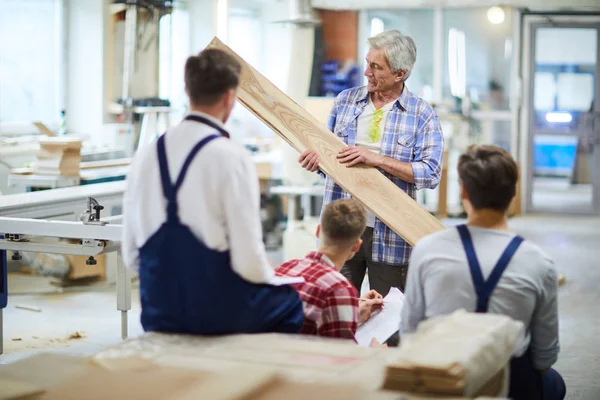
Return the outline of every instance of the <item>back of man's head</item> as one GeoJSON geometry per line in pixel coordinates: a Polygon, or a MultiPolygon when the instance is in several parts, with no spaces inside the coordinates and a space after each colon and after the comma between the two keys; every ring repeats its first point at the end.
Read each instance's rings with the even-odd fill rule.
{"type": "Polygon", "coordinates": [[[345,250],[351,247],[359,240],[366,228],[366,213],[362,205],[354,199],[340,199],[329,203],[324,209],[321,218],[320,240],[322,240],[324,245],[330,247],[335,247],[341,250],[345,250]]]}
{"type": "Polygon", "coordinates": [[[459,157],[458,168],[459,179],[465,190],[469,201],[474,209],[490,209],[501,212],[506,212],[516,192],[516,186],[518,179],[518,168],[516,163],[509,153],[499,147],[491,145],[481,145],[479,146],[471,146],[459,157]]]}
{"type": "Polygon", "coordinates": [[[236,89],[239,83],[239,78],[241,70],[241,65],[234,57],[221,50],[215,49],[207,49],[194,56],[190,56],[187,60],[185,67],[185,84],[188,95],[192,104],[198,106],[211,106],[218,102],[227,91],[231,89],[236,89]]]}

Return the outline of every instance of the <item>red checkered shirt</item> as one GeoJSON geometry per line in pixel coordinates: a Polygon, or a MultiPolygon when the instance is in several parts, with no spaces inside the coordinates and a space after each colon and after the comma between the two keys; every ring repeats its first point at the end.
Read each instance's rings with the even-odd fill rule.
{"type": "Polygon", "coordinates": [[[276,275],[283,276],[302,276],[306,282],[294,285],[303,303],[305,320],[300,333],[322,336],[351,339],[355,340],[355,334],[358,323],[358,292],[353,286],[336,268],[332,261],[326,256],[317,252],[311,252],[303,259],[291,260],[280,265],[275,271],[276,275]]]}

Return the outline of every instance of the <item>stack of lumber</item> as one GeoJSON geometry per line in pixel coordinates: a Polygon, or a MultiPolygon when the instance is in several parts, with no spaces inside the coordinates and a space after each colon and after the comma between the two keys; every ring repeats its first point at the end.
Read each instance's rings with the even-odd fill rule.
{"type": "Polygon", "coordinates": [[[79,164],[81,160],[81,150],[82,142],[81,138],[69,137],[47,137],[39,140],[40,149],[36,155],[34,173],[46,175],[75,176],[79,175],[80,168],[79,164]]]}
{"type": "Polygon", "coordinates": [[[445,395],[464,396],[470,397],[498,392],[503,386],[506,378],[505,369],[512,355],[523,343],[524,327],[522,323],[503,315],[493,314],[470,313],[460,310],[452,314],[427,320],[421,323],[414,334],[403,336],[399,356],[388,365],[384,382],[384,389],[392,390],[445,395]]]}
{"type": "MultiPolygon", "coordinates": [[[[99,161],[95,161],[79,162],[79,170],[93,170],[129,166],[132,158],[123,158],[119,159],[114,159],[99,161]]],[[[34,168],[23,167],[25,168],[14,168],[10,170],[10,173],[14,175],[31,175],[35,173],[34,168]]]]}
{"type": "Polygon", "coordinates": [[[398,395],[365,390],[355,385],[308,382],[294,382],[284,378],[276,368],[260,368],[244,366],[227,371],[213,372],[206,372],[171,366],[161,366],[130,360],[130,368],[116,371],[107,369],[84,358],[64,355],[47,353],[33,356],[5,366],[0,371],[0,399],[87,400],[121,399],[136,400],[186,400],[199,399],[222,400],[303,400],[312,398],[335,400],[388,400],[397,399],[398,395]]]}

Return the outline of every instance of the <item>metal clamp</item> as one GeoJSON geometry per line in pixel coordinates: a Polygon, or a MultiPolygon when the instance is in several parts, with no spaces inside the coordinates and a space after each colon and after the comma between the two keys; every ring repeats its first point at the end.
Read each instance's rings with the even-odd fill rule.
{"type": "Polygon", "coordinates": [[[100,221],[100,211],[105,208],[99,204],[94,198],[88,196],[87,210],[81,214],[80,219],[85,225],[105,225],[108,223],[105,221],[100,221]]]}

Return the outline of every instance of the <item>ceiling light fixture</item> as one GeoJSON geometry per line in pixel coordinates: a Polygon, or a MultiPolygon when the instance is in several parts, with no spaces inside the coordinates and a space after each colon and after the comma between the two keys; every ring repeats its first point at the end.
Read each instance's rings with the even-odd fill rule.
{"type": "Polygon", "coordinates": [[[494,6],[495,7],[490,7],[487,12],[487,16],[489,21],[493,24],[501,24],[505,19],[505,14],[504,10],[500,7],[494,6]]]}

